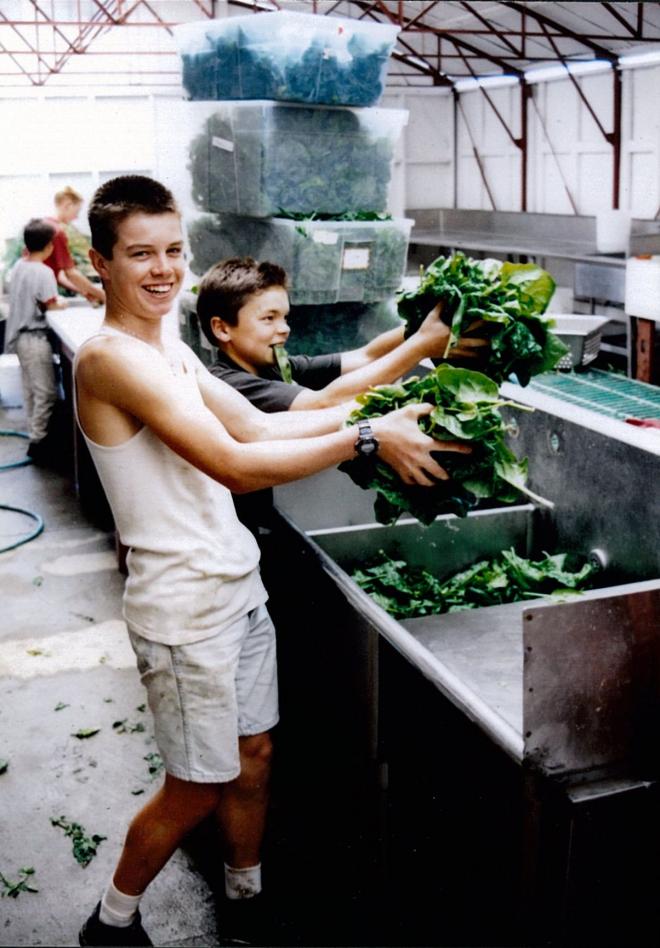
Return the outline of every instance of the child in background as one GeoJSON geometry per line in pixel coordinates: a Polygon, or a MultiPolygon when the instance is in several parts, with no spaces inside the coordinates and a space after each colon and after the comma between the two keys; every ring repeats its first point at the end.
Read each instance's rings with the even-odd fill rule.
{"type": "Polygon", "coordinates": [[[21,369],[24,403],[27,416],[29,440],[28,455],[36,463],[45,462],[47,452],[45,440],[57,393],[53,356],[45,315],[47,310],[65,308],[66,304],[59,302],[55,276],[51,268],[45,265],[44,260],[51,255],[56,228],[49,221],[33,218],[25,227],[23,236],[27,254],[16,263],[10,272],[9,301],[9,314],[6,331],[5,352],[17,354],[21,369]]]}

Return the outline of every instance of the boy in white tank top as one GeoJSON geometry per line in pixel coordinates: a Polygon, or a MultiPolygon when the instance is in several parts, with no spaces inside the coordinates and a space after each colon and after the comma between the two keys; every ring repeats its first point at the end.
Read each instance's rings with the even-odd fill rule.
{"type": "Polygon", "coordinates": [[[81,945],[150,945],[137,910],[141,896],[186,835],[206,817],[215,813],[224,839],[226,907],[229,914],[257,917],[261,891],[260,854],[268,795],[271,747],[268,731],[278,721],[274,634],[264,603],[266,596],[259,576],[257,543],[236,517],[230,492],[244,493],[299,479],[351,458],[356,451],[373,450],[408,483],[427,485],[447,476],[430,452],[464,450],[462,445],[435,442],[422,432],[417,421],[431,406],[411,406],[372,421],[370,433],[340,427],[350,409],[345,405],[315,410],[263,414],[227,384],[213,377],[185,344],[163,339],[160,324],[173,305],[185,272],[180,214],[170,192],[153,179],[131,175],[110,180],[99,188],[90,203],[91,259],[103,282],[108,304],[101,332],[81,346],[74,365],[78,420],[105,488],[122,542],[129,547],[124,613],[155,721],[156,738],[166,769],[164,785],[131,822],[113,879],[80,933],[81,945]]]}

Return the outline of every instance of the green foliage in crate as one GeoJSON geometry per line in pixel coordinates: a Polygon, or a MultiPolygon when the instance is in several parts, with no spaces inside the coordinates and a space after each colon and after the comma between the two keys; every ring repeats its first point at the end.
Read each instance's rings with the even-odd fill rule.
{"type": "Polygon", "coordinates": [[[316,211],[337,214],[353,210],[383,211],[386,206],[394,144],[389,129],[378,135],[351,110],[277,106],[266,112],[255,106],[253,116],[237,114],[232,122],[231,110],[220,108],[208,118],[202,132],[190,144],[190,165],[193,198],[198,207],[208,211],[237,213],[259,217],[275,216],[279,211],[309,213],[316,211]],[[231,149],[214,144],[214,140],[233,144],[231,149]],[[260,119],[256,126],[250,128],[250,121],[260,119]]]}
{"type": "Polygon", "coordinates": [[[298,216],[292,220],[279,218],[266,220],[232,216],[201,215],[188,224],[192,271],[201,275],[218,261],[234,256],[249,256],[279,264],[288,274],[290,299],[293,305],[325,304],[346,301],[375,302],[392,296],[401,285],[407,254],[409,222],[382,219],[386,215],[350,213],[348,222],[298,216]],[[348,265],[351,251],[364,249],[364,259],[353,270],[348,265]],[[359,220],[360,216],[377,219],[359,220]]]}
{"type": "Polygon", "coordinates": [[[361,347],[381,333],[401,324],[395,305],[391,300],[378,303],[368,304],[352,302],[329,305],[291,306],[288,320],[292,331],[285,347],[290,354],[314,355],[341,352],[361,347]]]}

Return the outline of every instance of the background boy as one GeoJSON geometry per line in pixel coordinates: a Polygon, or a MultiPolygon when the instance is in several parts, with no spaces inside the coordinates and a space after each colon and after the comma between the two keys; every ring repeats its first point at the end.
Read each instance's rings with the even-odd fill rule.
{"type": "Polygon", "coordinates": [[[59,302],[55,277],[52,270],[44,262],[52,252],[56,229],[50,221],[34,218],[28,222],[23,233],[26,255],[17,261],[10,273],[9,296],[9,313],[6,330],[5,352],[17,354],[20,363],[24,403],[27,416],[29,443],[27,454],[37,463],[47,460],[46,437],[49,423],[57,396],[56,379],[53,363],[53,353],[45,316],[47,310],[65,308],[66,304],[59,302]]]}
{"type": "MultiPolygon", "coordinates": [[[[266,594],[258,572],[258,544],[236,517],[230,493],[254,490],[303,477],[352,457],[362,444],[354,429],[338,428],[347,411],[343,406],[324,410],[263,414],[231,387],[212,377],[185,344],[161,336],[161,320],[172,308],[185,272],[180,215],[171,194],[159,183],[141,176],[123,176],[103,184],[90,204],[91,258],[108,295],[105,319],[100,332],[79,348],[74,365],[79,423],[103,483],[122,542],[129,548],[124,614],[154,717],[156,738],[166,771],[164,785],[131,822],[116,872],[101,901],[80,932],[81,945],[150,945],[137,911],[141,895],[190,830],[214,813],[224,838],[226,911],[241,906],[254,916],[261,887],[260,850],[266,813],[271,750],[269,730],[278,721],[274,631],[264,605],[266,594]]],[[[433,477],[447,477],[430,452],[465,448],[433,441],[420,430],[417,419],[432,406],[409,406],[373,422],[380,454],[407,482],[430,485],[433,477]]]]}
{"type": "Polygon", "coordinates": [[[46,218],[55,226],[55,235],[53,241],[53,250],[45,262],[52,270],[58,283],[62,286],[85,297],[89,303],[105,303],[105,293],[101,287],[91,282],[76,266],[71,253],[64,225],[72,223],[79,215],[83,200],[82,196],[71,187],[67,186],[55,194],[54,200],[57,216],[46,218]]]}

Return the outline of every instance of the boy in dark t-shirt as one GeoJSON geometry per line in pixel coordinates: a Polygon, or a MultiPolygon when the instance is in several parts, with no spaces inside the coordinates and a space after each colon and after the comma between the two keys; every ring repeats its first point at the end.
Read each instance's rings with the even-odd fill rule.
{"type": "MultiPolygon", "coordinates": [[[[258,262],[248,257],[221,261],[209,269],[201,281],[197,303],[197,314],[201,328],[209,342],[218,349],[216,361],[208,368],[210,372],[236,389],[262,411],[271,412],[325,408],[348,402],[371,386],[393,382],[412,369],[424,358],[445,356],[451,330],[441,321],[439,305],[430,312],[416,333],[404,340],[404,325],[382,333],[362,347],[340,353],[311,356],[289,356],[291,381],[285,381],[278,367],[274,347],[285,345],[290,333],[287,319],[289,308],[286,273],[280,266],[266,262],[258,262]]],[[[235,497],[236,509],[244,523],[256,533],[259,525],[265,525],[272,505],[272,491],[235,497]]],[[[459,340],[448,358],[477,360],[487,341],[469,338],[459,340]]]]}

